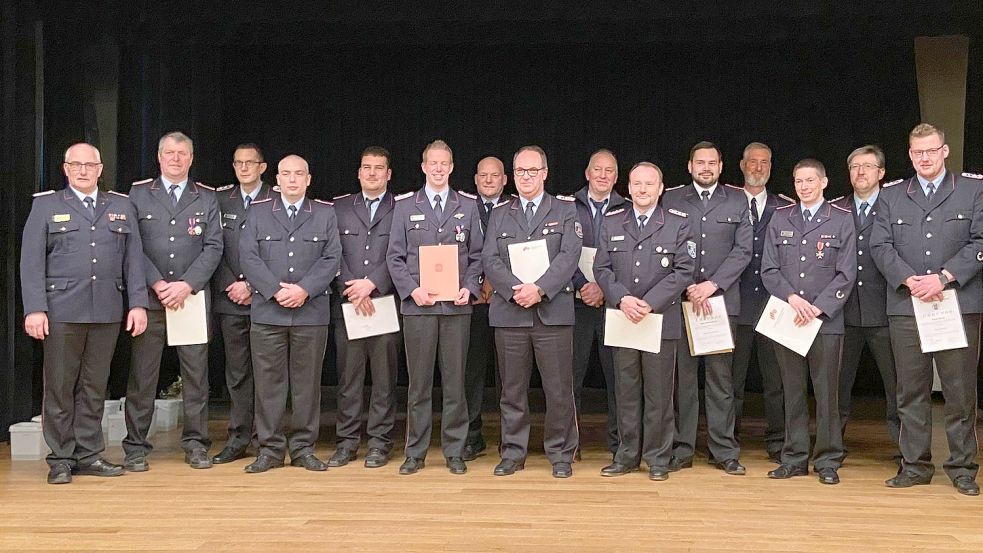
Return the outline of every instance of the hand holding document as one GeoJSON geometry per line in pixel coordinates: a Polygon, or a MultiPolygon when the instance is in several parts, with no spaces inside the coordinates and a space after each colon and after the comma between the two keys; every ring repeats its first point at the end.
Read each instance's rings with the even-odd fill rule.
{"type": "Polygon", "coordinates": [[[582,248],[580,258],[578,263],[578,267],[582,273],[589,282],[595,282],[595,278],[593,272],[593,266],[596,255],[597,248],[584,246],[582,248]]]}
{"type": "Polygon", "coordinates": [[[512,273],[524,284],[534,283],[549,269],[550,263],[546,239],[540,239],[532,241],[510,244],[508,248],[512,273]]]}
{"type": "Polygon", "coordinates": [[[208,342],[208,335],[205,296],[205,292],[198,292],[187,297],[182,308],[176,309],[165,308],[167,342],[169,346],[204,344],[208,342]]]}
{"type": "Polygon", "coordinates": [[[420,286],[436,294],[431,298],[435,301],[455,301],[460,291],[459,281],[458,248],[457,244],[443,245],[419,246],[420,286]]]}
{"type": "Polygon", "coordinates": [[[822,324],[822,319],[816,318],[805,325],[799,326],[795,324],[797,313],[788,303],[771,295],[755,328],[756,331],[802,356],[805,357],[812,345],[822,324]]]}
{"type": "Polygon", "coordinates": [[[968,347],[967,339],[956,291],[952,290],[945,290],[941,301],[925,302],[915,297],[911,297],[922,352],[926,353],[968,347]]]}
{"type": "Polygon", "coordinates": [[[630,321],[620,309],[605,309],[604,345],[609,346],[626,348],[653,353],[660,353],[661,347],[663,317],[661,314],[649,313],[637,324],[630,321]]]}
{"type": "Polygon", "coordinates": [[[682,301],[683,312],[690,352],[692,356],[726,353],[732,351],[734,347],[734,343],[726,307],[723,296],[713,296],[708,299],[711,309],[710,314],[696,315],[692,302],[682,301]]]}
{"type": "Polygon", "coordinates": [[[397,315],[395,298],[391,295],[374,298],[369,298],[376,311],[368,317],[357,313],[353,304],[347,302],[342,304],[343,315],[349,341],[374,336],[398,332],[400,329],[397,315]]]}

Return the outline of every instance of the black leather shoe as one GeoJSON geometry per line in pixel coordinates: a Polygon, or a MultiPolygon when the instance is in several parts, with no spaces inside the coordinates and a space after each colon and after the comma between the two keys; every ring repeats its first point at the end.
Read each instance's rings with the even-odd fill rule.
{"type": "Polygon", "coordinates": [[[908,488],[917,485],[926,485],[930,484],[932,478],[930,477],[917,476],[903,471],[896,476],[885,481],[886,486],[890,488],[908,488]]]}
{"type": "Polygon", "coordinates": [[[69,464],[65,463],[58,463],[51,467],[47,476],[47,484],[66,484],[71,483],[72,479],[71,468],[69,464]]]}
{"type": "Polygon", "coordinates": [[[140,455],[124,459],[124,467],[127,472],[144,472],[149,470],[149,462],[145,456],[140,455]]]}
{"type": "Polygon", "coordinates": [[[208,469],[212,467],[212,463],[207,454],[207,450],[203,448],[196,448],[189,452],[186,452],[185,458],[185,462],[195,469],[208,469]]]}
{"type": "Polygon", "coordinates": [[[785,464],[781,464],[779,467],[767,473],[768,478],[777,479],[786,479],[797,476],[804,476],[808,475],[808,471],[807,467],[802,467],[785,464]]]}
{"type": "Polygon", "coordinates": [[[565,462],[557,462],[552,465],[552,476],[555,478],[570,478],[573,473],[571,463],[565,462]]]}
{"type": "Polygon", "coordinates": [[[655,481],[666,481],[669,477],[669,472],[666,468],[656,467],[649,467],[649,479],[655,481]]]}
{"type": "Polygon", "coordinates": [[[292,458],[290,464],[292,467],[302,467],[307,470],[319,472],[328,470],[328,465],[323,462],[312,453],[308,453],[297,458],[292,458]]]}
{"type": "Polygon", "coordinates": [[[330,458],[326,464],[330,467],[341,467],[356,459],[356,452],[347,448],[338,448],[330,458]]]}
{"type": "Polygon", "coordinates": [[[964,475],[965,476],[959,476],[953,481],[953,485],[960,494],[971,496],[978,496],[980,493],[980,489],[977,483],[974,481],[972,477],[964,475]]]}
{"type": "Polygon", "coordinates": [[[386,465],[388,463],[390,456],[389,452],[384,451],[379,448],[370,448],[364,460],[364,466],[367,468],[379,468],[386,465]]]}
{"type": "Polygon", "coordinates": [[[399,468],[399,475],[411,475],[416,473],[420,470],[425,467],[425,460],[411,457],[407,457],[406,459],[399,468]]]}
{"type": "Polygon", "coordinates": [[[245,448],[246,447],[238,448],[230,446],[226,446],[220,453],[211,458],[212,464],[226,464],[246,457],[245,448]]]}
{"type": "Polygon", "coordinates": [[[260,454],[254,462],[244,467],[244,471],[247,473],[262,473],[271,469],[283,467],[283,461],[276,458],[270,455],[260,454]]]}
{"type": "Polygon", "coordinates": [[[80,465],[73,471],[79,475],[85,475],[105,477],[112,477],[119,476],[125,473],[125,468],[121,465],[113,464],[101,458],[87,465],[80,465]]]}
{"type": "Polygon", "coordinates": [[[615,462],[601,469],[600,474],[606,477],[622,476],[638,470],[638,466],[632,467],[616,462],[615,462]]]}
{"type": "Polygon", "coordinates": [[[471,443],[466,444],[463,451],[462,458],[465,461],[473,461],[478,457],[483,455],[486,448],[484,441],[471,443]]]}
{"type": "Polygon", "coordinates": [[[506,476],[514,474],[516,472],[524,469],[524,462],[517,461],[512,459],[502,459],[499,464],[494,468],[494,476],[506,476]]]}
{"type": "Polygon", "coordinates": [[[459,475],[463,475],[467,472],[467,468],[464,460],[460,457],[451,457],[446,460],[446,465],[449,470],[451,474],[459,475]]]}
{"type": "Polygon", "coordinates": [[[737,459],[729,459],[724,461],[715,463],[716,467],[722,470],[729,475],[746,475],[746,468],[742,465],[741,465],[737,459]]]}
{"type": "Polygon", "coordinates": [[[692,458],[684,459],[680,459],[674,456],[670,460],[667,469],[670,472],[675,472],[683,469],[692,467],[692,458]]]}
{"type": "Polygon", "coordinates": [[[837,470],[833,468],[824,468],[818,470],[818,479],[822,484],[833,485],[839,484],[840,480],[838,476],[837,470]]]}

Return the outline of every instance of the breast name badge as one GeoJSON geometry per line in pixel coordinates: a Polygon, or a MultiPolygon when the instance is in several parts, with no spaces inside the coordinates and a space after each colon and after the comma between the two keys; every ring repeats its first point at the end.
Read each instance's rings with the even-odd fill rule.
{"type": "Polygon", "coordinates": [[[56,214],[52,216],[52,221],[56,223],[68,222],[72,219],[70,214],[56,214]]]}
{"type": "Polygon", "coordinates": [[[409,218],[410,222],[420,222],[425,221],[425,214],[412,214],[409,218]]]}

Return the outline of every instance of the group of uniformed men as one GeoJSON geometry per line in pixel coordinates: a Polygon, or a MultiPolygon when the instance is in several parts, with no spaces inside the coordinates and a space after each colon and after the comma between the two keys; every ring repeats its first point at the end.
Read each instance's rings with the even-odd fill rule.
{"type": "Polygon", "coordinates": [[[216,456],[208,456],[207,344],[177,346],[183,388],[185,462],[198,469],[242,459],[253,445],[258,455],[244,470],[255,474],[290,463],[317,472],[353,462],[360,446],[366,369],[371,374],[365,467],[383,467],[393,454],[399,336],[403,336],[409,380],[403,475],[423,469],[431,438],[434,366],[441,370],[441,446],[448,470],[457,475],[487,448],[480,427],[485,372],[497,366],[501,417],[499,477],[524,469],[530,431],[529,386],[534,360],[542,379],[546,403],[543,444],[555,478],[569,478],[580,447],[578,424],[583,384],[592,350],[596,345],[608,391],[607,445],[613,457],[602,476],[634,473],[644,460],[653,481],[693,465],[699,416],[698,373],[704,366],[708,460],[729,475],[744,475],[738,434],[750,355],[756,352],[764,386],[767,454],[778,466],[767,475],[778,480],[808,474],[810,459],[821,483],[838,484],[851,393],[862,348],[868,346],[884,380],[889,435],[899,449],[899,471],[885,483],[894,489],[929,483],[934,471],[930,449],[933,360],[942,383],[950,457],[942,465],[959,493],[976,496],[976,370],[983,303],[983,189],[978,176],[947,172],[948,147],[941,129],[921,123],[908,136],[915,177],[883,185],[885,156],[877,146],[862,146],[846,158],[853,194],[826,201],[827,170],[813,158],[798,162],[792,174],[798,201],[768,192],[772,151],[763,143],[748,144],[740,162],[744,188],[719,183],[723,156],[715,144],[701,141],[689,151],[690,184],[664,190],[661,168],[644,160],[630,169],[627,200],[613,190],[619,171],[613,152],[601,149],[589,157],[585,186],[572,197],[546,194],[547,156],[539,146],[521,147],[511,160],[517,196],[505,196],[506,166],[495,156],[479,160],[474,177],[478,196],[452,189],[453,151],[440,139],[425,146],[421,166],[426,182],[422,189],[395,197],[390,190],[390,154],[380,146],[364,149],[358,169],[359,191],[325,202],[307,197],[311,176],[306,160],[289,154],[278,163],[275,187],[261,179],[267,165],[259,145],[243,143],[233,153],[238,184],[212,189],[188,179],[194,153],[191,139],[177,131],[160,138],[160,177],[135,183],[128,195],[98,190],[101,156],[92,144],[74,144],[65,154],[66,189],[38,193],[24,230],[21,269],[26,332],[44,345],[43,432],[50,447],[48,483],[68,483],[74,474],[109,476],[149,470],[150,429],[162,350],[166,342],[165,309],[180,308],[191,294],[204,294],[219,323],[226,349],[226,379],[231,402],[227,444],[216,456]],[[112,355],[122,321],[134,338],[127,391],[123,466],[102,459],[101,417],[112,355]],[[969,347],[922,354],[911,301],[936,301],[949,288],[957,291],[969,347]],[[711,313],[714,296],[722,296],[737,347],[725,353],[691,356],[680,310],[685,300],[697,315],[711,313]],[[820,333],[804,357],[753,331],[769,295],[788,301],[800,326],[821,318],[820,333]],[[334,324],[339,372],[336,449],[326,463],[313,454],[319,431],[321,369],[331,320],[334,324]],[[603,345],[605,309],[619,310],[635,324],[651,312],[663,315],[660,353],[603,345]],[[436,291],[421,286],[420,247],[456,244],[459,290],[452,300],[436,301],[436,291]],[[375,314],[375,299],[395,295],[402,331],[349,341],[342,314],[345,301],[363,317],[375,314]],[[535,282],[523,282],[513,272],[509,246],[544,239],[550,266],[535,282]],[[816,436],[811,457],[807,385],[816,393],[816,436]],[[584,246],[596,249],[592,280],[577,266],[584,246]]]}

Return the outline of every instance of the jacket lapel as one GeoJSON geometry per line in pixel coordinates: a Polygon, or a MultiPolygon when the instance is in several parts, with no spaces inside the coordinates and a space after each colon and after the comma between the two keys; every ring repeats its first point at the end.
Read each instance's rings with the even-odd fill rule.
{"type": "MultiPolygon", "coordinates": [[[[93,216],[79,199],[69,186],[63,190],[62,200],[81,217],[86,221],[93,222],[96,220],[93,216]]],[[[97,197],[104,200],[104,193],[98,193],[97,197]]],[[[96,209],[98,210],[98,204],[96,209]]]]}

